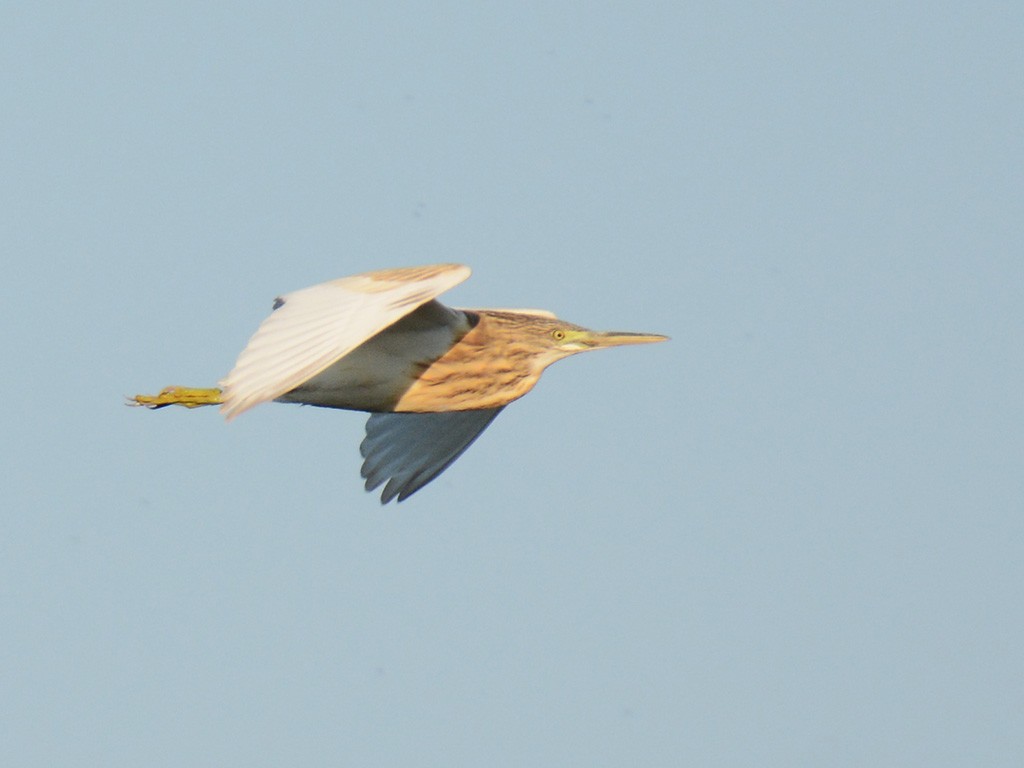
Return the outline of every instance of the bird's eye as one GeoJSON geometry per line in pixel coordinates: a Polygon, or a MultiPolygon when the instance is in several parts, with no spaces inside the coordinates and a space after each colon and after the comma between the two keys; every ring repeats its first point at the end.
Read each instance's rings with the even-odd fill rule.
{"type": "Polygon", "coordinates": [[[554,329],[551,333],[552,338],[557,341],[560,341],[564,339],[566,335],[564,331],[560,329],[554,329]]]}

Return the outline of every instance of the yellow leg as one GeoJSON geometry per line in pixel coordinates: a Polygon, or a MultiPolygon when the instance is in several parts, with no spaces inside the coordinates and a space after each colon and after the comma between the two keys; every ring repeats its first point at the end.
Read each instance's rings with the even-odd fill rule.
{"type": "Polygon", "coordinates": [[[161,408],[170,405],[178,405],[191,408],[222,403],[221,390],[217,388],[194,388],[175,386],[165,387],[158,395],[137,395],[128,398],[128,405],[146,407],[152,409],[161,408]]]}

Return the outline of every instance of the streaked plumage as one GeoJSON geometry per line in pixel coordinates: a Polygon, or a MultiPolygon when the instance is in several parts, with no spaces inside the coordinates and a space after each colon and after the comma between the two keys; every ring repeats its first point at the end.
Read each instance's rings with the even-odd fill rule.
{"type": "Polygon", "coordinates": [[[136,396],[133,403],[155,408],[173,404],[193,406],[219,403],[228,421],[262,402],[277,401],[372,412],[361,447],[367,491],[385,484],[380,501],[403,500],[438,476],[479,436],[505,405],[530,391],[546,366],[576,352],[603,347],[665,340],[657,335],[594,332],[557,319],[552,313],[535,310],[453,309],[435,300],[437,296],[469,277],[469,267],[449,264],[384,270],[339,279],[283,295],[274,302],[274,311],[263,321],[218,389],[167,388],[158,396],[136,396]]]}

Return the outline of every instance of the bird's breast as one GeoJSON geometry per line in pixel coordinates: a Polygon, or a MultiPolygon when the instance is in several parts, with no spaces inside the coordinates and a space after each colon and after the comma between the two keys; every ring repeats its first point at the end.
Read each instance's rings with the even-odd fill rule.
{"type": "Polygon", "coordinates": [[[482,316],[474,327],[442,355],[423,367],[396,405],[395,411],[425,412],[486,409],[503,406],[527,393],[537,381],[540,371],[534,369],[533,361],[519,351],[515,345],[496,338],[486,316],[482,316]]]}

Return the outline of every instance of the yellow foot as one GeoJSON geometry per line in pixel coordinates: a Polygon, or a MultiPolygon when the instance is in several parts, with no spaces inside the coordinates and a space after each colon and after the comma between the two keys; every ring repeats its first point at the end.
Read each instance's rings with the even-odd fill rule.
{"type": "Polygon", "coordinates": [[[222,400],[222,391],[217,388],[194,388],[175,386],[165,387],[158,395],[138,395],[128,398],[127,404],[133,406],[141,406],[153,409],[161,408],[170,405],[178,405],[190,408],[220,404],[222,400]]]}

